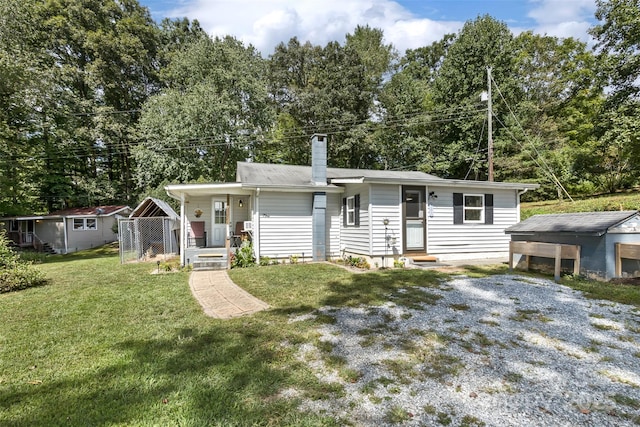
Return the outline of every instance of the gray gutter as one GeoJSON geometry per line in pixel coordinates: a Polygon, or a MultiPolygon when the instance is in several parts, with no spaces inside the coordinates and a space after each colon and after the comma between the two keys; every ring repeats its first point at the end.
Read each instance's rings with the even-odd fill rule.
{"type": "Polygon", "coordinates": [[[419,184],[439,186],[458,187],[492,188],[499,189],[530,190],[540,188],[539,184],[514,183],[504,182],[473,181],[463,180],[437,179],[413,179],[391,178],[378,178],[356,177],[346,178],[337,178],[329,179],[331,183],[336,184],[361,183],[384,184],[394,183],[395,184],[414,185],[419,184]]]}

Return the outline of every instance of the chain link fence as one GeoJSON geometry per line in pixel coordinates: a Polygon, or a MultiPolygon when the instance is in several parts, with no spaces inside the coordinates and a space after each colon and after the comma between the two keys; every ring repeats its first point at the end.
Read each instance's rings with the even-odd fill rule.
{"type": "Polygon", "coordinates": [[[175,222],[169,218],[159,217],[155,217],[143,218],[125,219],[119,220],[119,243],[121,263],[137,261],[145,261],[158,258],[165,259],[175,256],[178,252],[178,246],[175,226],[175,222]]]}

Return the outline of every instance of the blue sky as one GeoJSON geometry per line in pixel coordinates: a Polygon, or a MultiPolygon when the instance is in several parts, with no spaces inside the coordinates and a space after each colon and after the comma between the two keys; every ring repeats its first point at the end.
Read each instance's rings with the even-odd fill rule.
{"type": "Polygon", "coordinates": [[[586,30],[594,24],[595,0],[139,0],[141,4],[149,8],[154,18],[158,21],[165,17],[186,17],[198,20],[206,31],[213,35],[233,35],[247,43],[253,44],[265,55],[270,54],[278,43],[295,36],[302,40],[322,45],[333,40],[343,41],[346,33],[352,32],[356,25],[368,25],[384,30],[386,42],[391,43],[402,53],[407,49],[427,45],[441,38],[444,34],[458,31],[467,20],[475,19],[478,15],[488,14],[507,23],[515,34],[527,30],[560,37],[575,37],[587,42],[591,42],[586,30]]]}

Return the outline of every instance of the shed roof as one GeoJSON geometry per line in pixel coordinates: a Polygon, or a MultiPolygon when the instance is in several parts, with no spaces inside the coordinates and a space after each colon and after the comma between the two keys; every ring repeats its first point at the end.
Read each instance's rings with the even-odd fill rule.
{"type": "Polygon", "coordinates": [[[130,218],[141,217],[168,217],[175,220],[179,220],[179,215],[175,211],[168,203],[162,200],[151,197],[147,197],[130,213],[130,218]]]}
{"type": "Polygon", "coordinates": [[[124,205],[104,205],[102,206],[75,208],[69,208],[52,212],[44,217],[69,217],[76,216],[80,217],[97,216],[110,216],[131,208],[124,205]]]}
{"type": "Polygon", "coordinates": [[[621,223],[637,214],[637,211],[608,211],[604,212],[588,212],[557,214],[547,214],[535,215],[506,229],[504,233],[511,234],[548,233],[568,233],[601,235],[606,233],[611,228],[621,223]]]}

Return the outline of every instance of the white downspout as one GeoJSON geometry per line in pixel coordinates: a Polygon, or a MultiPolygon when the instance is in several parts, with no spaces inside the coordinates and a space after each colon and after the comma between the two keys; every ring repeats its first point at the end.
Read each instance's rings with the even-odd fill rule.
{"type": "Polygon", "coordinates": [[[179,198],[170,192],[166,191],[168,196],[176,200],[180,201],[180,262],[182,266],[185,266],[186,256],[186,249],[185,240],[186,234],[185,229],[186,231],[185,211],[184,207],[185,201],[185,197],[184,193],[181,193],[179,198]]]}

